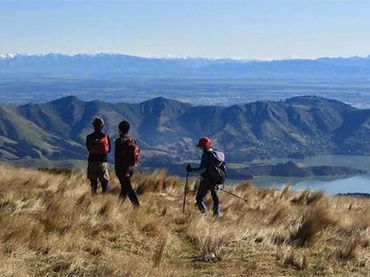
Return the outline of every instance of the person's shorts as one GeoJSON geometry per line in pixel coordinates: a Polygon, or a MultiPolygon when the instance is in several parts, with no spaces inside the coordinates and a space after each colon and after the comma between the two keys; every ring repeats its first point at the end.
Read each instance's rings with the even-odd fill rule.
{"type": "Polygon", "coordinates": [[[134,168],[132,167],[130,167],[125,169],[115,168],[115,170],[116,174],[119,179],[127,177],[130,178],[132,177],[134,173],[134,168]]]}
{"type": "Polygon", "coordinates": [[[102,182],[109,182],[110,178],[109,177],[109,167],[107,162],[89,162],[88,165],[87,176],[89,180],[93,180],[94,181],[98,179],[102,182]]]}

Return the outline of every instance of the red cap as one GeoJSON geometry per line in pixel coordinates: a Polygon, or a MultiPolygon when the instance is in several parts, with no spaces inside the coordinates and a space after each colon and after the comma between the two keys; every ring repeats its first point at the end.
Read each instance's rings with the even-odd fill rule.
{"type": "Polygon", "coordinates": [[[207,137],[202,137],[199,141],[197,145],[197,147],[202,147],[206,149],[208,149],[212,147],[212,143],[210,139],[207,137]]]}

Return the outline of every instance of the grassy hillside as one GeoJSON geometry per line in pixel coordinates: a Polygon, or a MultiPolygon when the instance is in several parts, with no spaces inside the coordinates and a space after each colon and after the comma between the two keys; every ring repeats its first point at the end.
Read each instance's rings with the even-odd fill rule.
{"type": "Polygon", "coordinates": [[[190,184],[186,215],[181,214],[184,183],[175,177],[169,177],[163,172],[157,172],[151,175],[136,175],[134,183],[143,204],[142,208],[134,210],[128,201],[122,203],[117,196],[119,190],[117,180],[114,178],[110,195],[91,197],[88,184],[83,173],[55,174],[0,165],[0,222],[0,276],[199,276],[203,275],[222,276],[268,276],[311,275],[355,276],[366,275],[370,266],[370,200],[341,197],[329,197],[319,193],[308,192],[296,193],[287,188],[281,191],[256,188],[249,184],[243,184],[230,190],[247,199],[247,204],[220,191],[224,214],[219,218],[214,218],[210,215],[200,215],[194,207],[194,183],[190,184]]]}

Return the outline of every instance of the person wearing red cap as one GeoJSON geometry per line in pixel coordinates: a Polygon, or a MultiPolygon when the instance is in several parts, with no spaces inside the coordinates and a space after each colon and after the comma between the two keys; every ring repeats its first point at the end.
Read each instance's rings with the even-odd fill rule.
{"type": "Polygon", "coordinates": [[[220,202],[217,193],[217,183],[211,177],[209,173],[209,169],[211,166],[213,155],[214,150],[212,148],[212,144],[211,140],[207,137],[203,137],[198,141],[197,147],[203,152],[199,168],[192,168],[189,163],[186,168],[187,172],[193,172],[201,174],[201,179],[198,191],[196,197],[196,202],[199,209],[201,213],[207,213],[207,208],[203,200],[206,195],[210,190],[213,201],[214,206],[213,207],[213,212],[216,217],[220,214],[220,202]]]}

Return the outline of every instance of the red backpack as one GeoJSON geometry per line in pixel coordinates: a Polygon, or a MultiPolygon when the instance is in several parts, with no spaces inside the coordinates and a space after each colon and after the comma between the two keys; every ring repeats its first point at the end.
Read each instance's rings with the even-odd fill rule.
{"type": "Polygon", "coordinates": [[[135,167],[139,165],[141,156],[141,152],[139,147],[135,139],[131,138],[123,138],[125,139],[121,139],[121,143],[125,145],[123,153],[121,153],[122,157],[123,155],[127,161],[129,166],[133,166],[135,167]]]}
{"type": "Polygon", "coordinates": [[[104,155],[109,153],[109,140],[108,135],[106,135],[99,139],[90,139],[89,144],[89,150],[90,154],[95,155],[104,155]]]}

